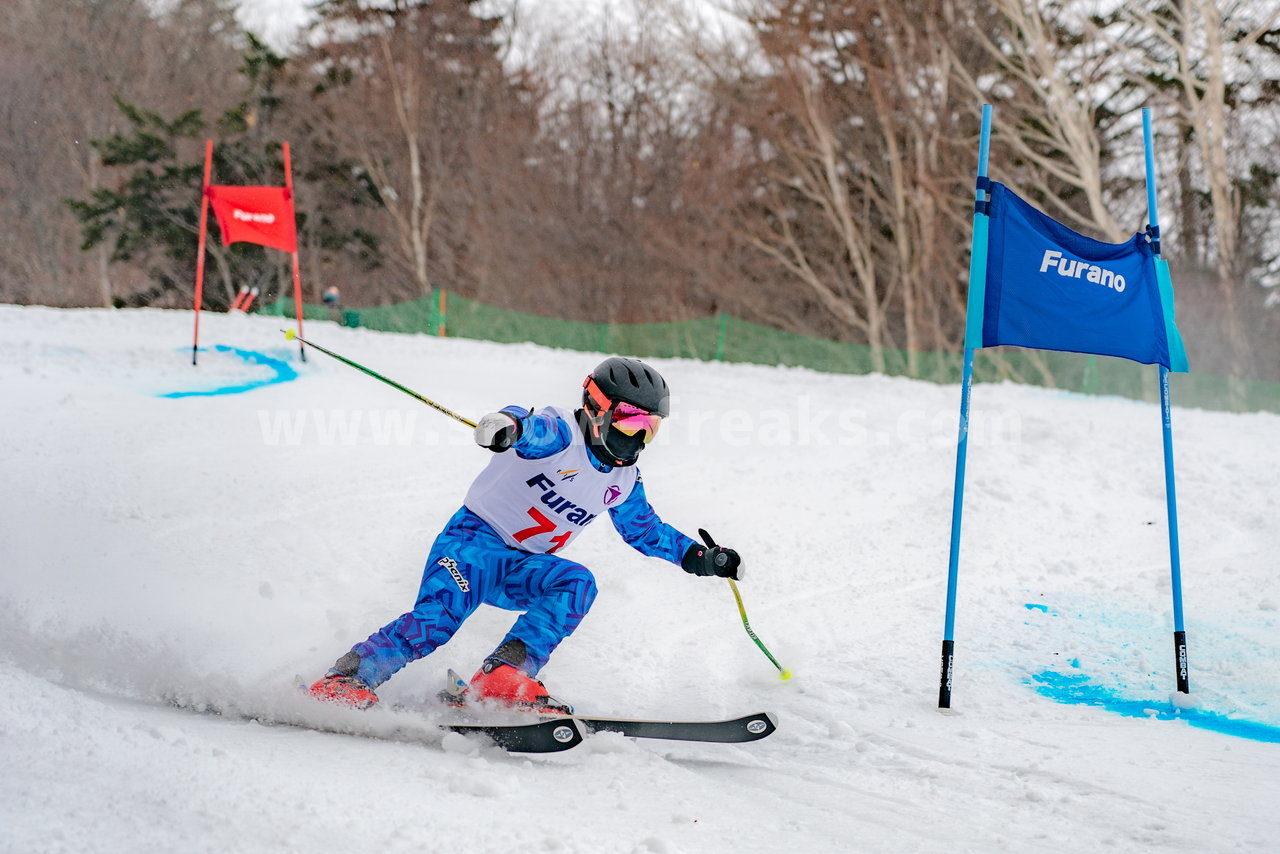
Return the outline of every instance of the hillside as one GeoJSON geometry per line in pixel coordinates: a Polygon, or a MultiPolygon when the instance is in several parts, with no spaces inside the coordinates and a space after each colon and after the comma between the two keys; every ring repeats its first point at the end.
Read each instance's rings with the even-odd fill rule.
{"type": "MultiPolygon", "coordinates": [[[[691,533],[700,525],[743,554],[748,573],[740,586],[753,628],[796,677],[785,683],[744,632],[729,587],[630,551],[605,522],[588,529],[568,555],[593,569],[602,593],[587,619],[541,674],[552,691],[588,713],[706,718],[770,709],[781,723],[774,737],[744,747],[634,741],[602,734],[564,755],[522,757],[434,729],[412,707],[429,708],[449,666],[469,675],[514,617],[483,608],[445,648],[402,672],[379,692],[400,710],[373,717],[312,705],[293,689],[412,603],[429,544],[487,458],[461,425],[318,353],[301,365],[271,318],[206,316],[200,367],[190,366],[190,313],[0,307],[0,472],[0,675],[0,851],[221,851],[714,852],[1265,851],[1280,831],[1280,585],[1274,567],[1280,548],[1280,417],[1174,409],[1192,700],[1173,708],[1172,623],[1158,411],[1148,404],[1007,385],[976,387],[958,611],[955,715],[935,709],[945,590],[958,390],[899,378],[832,376],[796,369],[656,360],[674,391],[673,416],[641,460],[649,497],[665,520],[691,533]],[[168,707],[168,697],[351,730],[350,736],[220,718],[168,707]],[[418,729],[426,744],[361,737],[395,727],[418,729]]],[[[596,354],[378,333],[313,323],[308,336],[472,418],[508,403],[573,405],[596,354]]]]}

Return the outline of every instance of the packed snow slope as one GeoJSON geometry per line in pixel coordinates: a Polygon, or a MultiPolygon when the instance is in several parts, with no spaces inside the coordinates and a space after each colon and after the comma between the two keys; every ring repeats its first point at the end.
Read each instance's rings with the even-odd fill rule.
{"type": "MultiPolygon", "coordinates": [[[[47,309],[0,306],[0,676],[0,851],[780,852],[1273,851],[1280,828],[1280,592],[1275,557],[1280,551],[1280,417],[1174,409],[1191,700],[1173,707],[1173,623],[1159,417],[1153,405],[1006,385],[976,387],[958,604],[955,715],[936,710],[959,389],[882,376],[835,376],[794,369],[655,359],[674,391],[673,415],[641,460],[648,494],[663,518],[690,533],[701,525],[745,556],[742,594],[753,629],[795,677],[786,683],[744,631],[729,586],[630,551],[602,519],[565,553],[594,570],[602,593],[587,619],[540,675],[583,713],[710,719],[769,709],[781,723],[774,737],[743,746],[637,741],[604,734],[565,754],[520,757],[429,725],[448,666],[469,675],[511,624],[512,614],[484,607],[450,643],[382,687],[385,709],[368,714],[322,707],[296,692],[354,643],[410,607],[430,543],[488,457],[460,424],[314,351],[302,364],[272,318],[204,316],[199,367],[190,365],[190,313],[47,309]],[[175,709],[174,700],[345,731],[348,735],[175,709]],[[369,737],[416,730],[417,742],[369,737]]],[[[313,322],[307,336],[472,418],[509,403],[573,405],[598,354],[376,333],[313,322]]]]}

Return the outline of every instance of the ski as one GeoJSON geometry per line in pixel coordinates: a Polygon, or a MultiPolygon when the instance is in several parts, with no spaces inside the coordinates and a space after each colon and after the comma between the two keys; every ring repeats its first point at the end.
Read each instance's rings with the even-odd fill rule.
{"type": "MultiPolygon", "coordinates": [[[[615,732],[632,738],[660,739],[715,743],[744,743],[766,738],[777,729],[777,720],[771,713],[761,712],[732,719],[716,721],[677,721],[658,719],[641,719],[606,717],[575,714],[568,717],[557,717],[550,720],[573,720],[586,733],[615,732]]],[[[446,688],[438,695],[441,701],[456,708],[462,707],[467,684],[454,670],[448,669],[446,688]]]]}
{"type": "Polygon", "coordinates": [[[466,735],[475,734],[484,735],[506,751],[516,753],[547,753],[568,750],[582,743],[584,734],[573,718],[547,718],[534,723],[499,725],[473,723],[441,724],[441,728],[466,735]]]}
{"type": "Polygon", "coordinates": [[[755,741],[767,737],[777,730],[777,721],[771,713],[763,712],[732,719],[716,721],[678,721],[614,718],[576,715],[572,718],[589,732],[616,732],[628,737],[718,743],[739,743],[755,741]]]}

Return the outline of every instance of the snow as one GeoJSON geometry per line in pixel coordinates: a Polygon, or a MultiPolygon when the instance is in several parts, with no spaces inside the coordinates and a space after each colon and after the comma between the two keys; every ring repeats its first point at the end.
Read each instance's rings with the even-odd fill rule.
{"type": "MultiPolygon", "coordinates": [[[[1172,616],[1158,411],[1148,404],[1000,384],[976,387],[957,619],[954,715],[936,710],[959,390],[898,378],[833,376],[795,369],[654,359],[675,390],[674,415],[642,460],[649,496],[665,519],[689,532],[701,526],[744,555],[748,572],[740,587],[753,630],[795,677],[785,683],[745,633],[728,586],[631,552],[604,522],[587,530],[569,554],[595,571],[602,593],[588,618],[541,674],[552,691],[587,713],[703,719],[771,710],[781,725],[770,739],[741,746],[639,741],[603,734],[564,754],[518,757],[460,735],[441,735],[425,716],[449,666],[469,674],[509,627],[513,614],[482,608],[451,643],[382,687],[388,709],[369,714],[315,705],[293,688],[411,604],[430,542],[487,459],[462,426],[320,353],[301,365],[272,318],[204,315],[200,367],[190,365],[190,313],[0,307],[0,465],[5,485],[0,512],[0,851],[890,852],[895,851],[1269,851],[1280,828],[1280,612],[1274,556],[1280,548],[1280,417],[1174,409],[1191,695],[1173,704],[1172,616]],[[418,743],[255,723],[169,707],[165,698],[220,703],[258,715],[371,735],[416,728],[418,743]],[[164,395],[260,384],[241,392],[169,398],[164,395]]],[[[571,404],[596,355],[534,347],[384,334],[310,322],[308,336],[472,418],[505,404],[571,404]]]]}

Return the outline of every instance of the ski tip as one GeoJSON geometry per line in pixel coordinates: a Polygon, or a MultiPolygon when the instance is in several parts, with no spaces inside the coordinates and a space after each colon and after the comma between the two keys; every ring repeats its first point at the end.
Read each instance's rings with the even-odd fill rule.
{"type": "Polygon", "coordinates": [[[777,718],[773,713],[765,712],[755,717],[747,723],[746,730],[757,739],[766,737],[776,731],[778,724],[777,718]]]}

